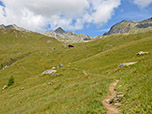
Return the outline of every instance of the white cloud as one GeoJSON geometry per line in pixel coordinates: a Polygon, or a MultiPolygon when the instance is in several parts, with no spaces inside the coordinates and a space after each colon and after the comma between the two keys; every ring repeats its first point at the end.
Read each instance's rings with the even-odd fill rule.
{"type": "Polygon", "coordinates": [[[152,2],[152,0],[134,0],[134,2],[133,0],[134,4],[138,5],[140,8],[144,8],[151,4],[152,2]]]}
{"type": "Polygon", "coordinates": [[[100,26],[107,22],[112,16],[114,12],[114,9],[118,7],[120,4],[120,0],[3,0],[1,1],[5,4],[5,8],[6,16],[4,16],[3,6],[0,6],[0,23],[7,24],[16,24],[27,29],[40,32],[44,31],[44,28],[49,24],[51,25],[51,29],[54,29],[60,26],[67,30],[79,30],[83,28],[85,23],[87,24],[92,23],[100,26]]]}

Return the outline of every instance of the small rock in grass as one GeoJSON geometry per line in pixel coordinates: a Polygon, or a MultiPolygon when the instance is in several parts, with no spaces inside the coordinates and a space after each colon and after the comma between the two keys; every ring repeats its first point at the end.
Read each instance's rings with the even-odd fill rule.
{"type": "Polygon", "coordinates": [[[4,85],[2,89],[3,90],[7,88],[7,85],[4,85]]]}
{"type": "MultiPolygon", "coordinates": [[[[124,93],[122,92],[117,92],[117,95],[122,95],[124,93]]],[[[121,86],[121,85],[120,84],[120,86],[121,86]]]]}
{"type": "Polygon", "coordinates": [[[55,70],[56,68],[57,67],[52,67],[52,70],[55,70]]]}
{"type": "Polygon", "coordinates": [[[63,64],[59,64],[59,67],[63,67],[63,64]]]}
{"type": "Polygon", "coordinates": [[[49,82],[48,85],[52,85],[53,83],[54,82],[49,82]]]}
{"type": "Polygon", "coordinates": [[[7,66],[5,66],[2,68],[3,70],[7,68],[7,66]]]}
{"type": "Polygon", "coordinates": [[[21,87],[20,90],[24,90],[24,87],[21,87]]]}
{"type": "Polygon", "coordinates": [[[118,98],[124,97],[124,95],[116,95],[117,99],[118,98]]]}
{"type": "Polygon", "coordinates": [[[52,48],[52,50],[55,50],[55,48],[52,48]]]}

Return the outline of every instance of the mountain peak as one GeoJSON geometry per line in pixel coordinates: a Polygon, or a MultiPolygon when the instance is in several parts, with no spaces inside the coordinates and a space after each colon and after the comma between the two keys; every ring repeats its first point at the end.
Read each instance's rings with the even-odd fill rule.
{"type": "Polygon", "coordinates": [[[152,18],[150,18],[140,21],[130,21],[124,20],[112,26],[110,30],[106,33],[103,34],[105,35],[118,34],[123,33],[132,34],[144,32],[151,31],[152,29],[152,18]]]}
{"type": "Polygon", "coordinates": [[[60,27],[58,27],[54,32],[62,34],[66,32],[60,27]]]}

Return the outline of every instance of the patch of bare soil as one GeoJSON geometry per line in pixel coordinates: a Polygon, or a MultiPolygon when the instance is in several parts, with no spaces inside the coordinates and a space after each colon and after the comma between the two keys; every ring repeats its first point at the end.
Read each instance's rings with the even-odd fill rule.
{"type": "Polygon", "coordinates": [[[104,106],[107,110],[107,114],[121,114],[120,110],[115,106],[111,104],[110,105],[107,101],[110,99],[114,98],[116,95],[116,91],[114,89],[117,84],[119,81],[120,80],[116,80],[116,81],[110,84],[109,87],[110,95],[108,96],[103,100],[102,101],[102,102],[104,106]]]}

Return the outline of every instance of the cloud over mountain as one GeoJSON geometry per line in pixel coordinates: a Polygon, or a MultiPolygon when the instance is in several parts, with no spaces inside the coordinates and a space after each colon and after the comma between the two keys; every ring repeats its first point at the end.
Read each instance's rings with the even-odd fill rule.
{"type": "Polygon", "coordinates": [[[152,0],[134,0],[134,4],[138,5],[141,9],[142,8],[146,7],[150,4],[152,3],[152,0]]]}
{"type": "Polygon", "coordinates": [[[112,16],[114,12],[114,9],[118,7],[120,4],[120,0],[25,0],[2,0],[5,6],[0,6],[0,23],[7,24],[16,24],[27,29],[40,32],[44,31],[44,29],[50,27],[49,29],[54,29],[60,26],[67,30],[79,30],[83,28],[85,24],[89,24],[92,23],[101,26],[109,20],[112,16]]]}

